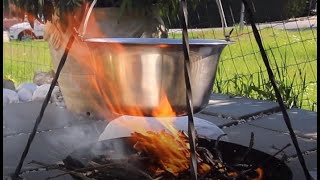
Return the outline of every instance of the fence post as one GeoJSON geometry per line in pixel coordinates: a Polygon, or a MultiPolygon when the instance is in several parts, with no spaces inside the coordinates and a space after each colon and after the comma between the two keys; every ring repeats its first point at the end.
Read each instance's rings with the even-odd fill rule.
{"type": "Polygon", "coordinates": [[[244,31],[243,30],[244,24],[244,19],[245,7],[243,3],[241,3],[241,10],[240,14],[241,12],[240,17],[240,23],[239,21],[240,27],[240,32],[244,31]]]}

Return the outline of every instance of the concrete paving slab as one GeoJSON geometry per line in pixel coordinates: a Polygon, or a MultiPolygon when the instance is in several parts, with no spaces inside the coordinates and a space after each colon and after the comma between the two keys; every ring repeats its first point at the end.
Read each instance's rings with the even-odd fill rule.
{"type": "MultiPolygon", "coordinates": [[[[287,111],[289,115],[294,132],[298,135],[302,137],[311,138],[317,139],[317,112],[303,110],[295,108],[287,111]]],[[[281,112],[272,115],[260,118],[250,122],[249,124],[256,126],[270,129],[289,133],[288,129],[283,119],[283,116],[281,112]]]]}
{"type": "MultiPolygon", "coordinates": [[[[10,174],[13,173],[17,165],[22,153],[28,137],[25,135],[20,135],[22,136],[13,137],[3,138],[3,175],[5,176],[10,174]]],[[[24,168],[28,169],[37,167],[37,166],[25,163],[24,164],[23,168],[26,169],[24,168]]]]}
{"type": "MultiPolygon", "coordinates": [[[[4,126],[14,132],[23,133],[30,133],[32,130],[37,117],[39,114],[42,104],[42,102],[27,102],[29,103],[8,104],[3,110],[4,126]]],[[[39,131],[44,131],[52,129],[62,128],[66,126],[70,125],[74,123],[81,123],[78,116],[75,115],[63,108],[60,108],[53,104],[48,104],[46,109],[41,123],[38,128],[39,131]]]]}
{"type": "MultiPolygon", "coordinates": [[[[55,163],[63,158],[74,150],[81,146],[91,142],[95,142],[100,134],[104,129],[107,123],[100,121],[81,121],[75,116],[66,110],[59,108],[54,105],[49,105],[42,123],[39,128],[40,132],[36,136],[25,162],[24,169],[37,167],[34,165],[27,165],[32,160],[36,160],[47,163],[55,163]]],[[[4,113],[3,162],[3,174],[7,175],[14,170],[21,155],[34,124],[35,119],[39,112],[42,102],[33,102],[22,104],[13,104],[7,106],[3,109],[4,113]]],[[[275,119],[270,120],[262,119],[283,114],[278,113],[273,115],[254,120],[248,123],[232,126],[222,130],[228,134],[229,141],[246,146],[248,146],[250,139],[250,133],[254,131],[255,137],[255,144],[253,148],[272,154],[291,141],[290,137],[287,132],[281,133],[283,127],[287,128],[282,120],[284,127],[275,119]],[[268,130],[269,127],[260,127],[256,123],[261,123],[265,126],[265,120],[271,123],[273,130],[268,130]],[[272,124],[273,121],[278,123],[272,124]]],[[[207,120],[220,126],[226,123],[238,122],[237,120],[277,109],[278,103],[254,100],[246,98],[232,98],[229,96],[221,94],[213,94],[208,107],[204,111],[210,112],[205,114],[202,112],[195,116],[207,120]],[[217,117],[219,114],[225,117],[232,117],[232,119],[217,117]]],[[[310,113],[303,111],[295,110],[299,113],[288,114],[295,116],[292,125],[302,134],[308,135],[309,132],[314,132],[313,128],[316,128],[316,121],[314,127],[310,127],[314,122],[314,112],[310,113]],[[307,121],[305,127],[302,120],[307,121]]],[[[317,144],[316,140],[303,138],[298,138],[299,144],[302,151],[313,150],[317,148],[317,144]]],[[[51,172],[40,171],[25,174],[26,179],[40,179],[52,176],[51,172]]],[[[312,164],[310,170],[314,169],[316,162],[316,152],[314,156],[306,157],[306,162],[312,164]]],[[[297,154],[293,146],[292,146],[285,150],[286,155],[291,156],[297,154]]],[[[296,168],[299,164],[298,160],[296,159],[298,165],[295,165],[295,158],[289,162],[290,167],[296,168]]],[[[302,170],[295,172],[297,179],[303,176],[302,170]]],[[[60,172],[52,172],[53,174],[60,172]]]]}
{"type": "Polygon", "coordinates": [[[3,128],[3,136],[10,136],[12,134],[17,134],[17,131],[12,130],[8,128],[3,128]]]}
{"type": "Polygon", "coordinates": [[[249,118],[249,117],[263,113],[278,111],[279,109],[278,103],[273,102],[269,101],[263,101],[252,99],[241,97],[232,97],[224,95],[218,94],[212,94],[208,106],[200,113],[204,114],[216,116],[229,117],[236,120],[245,119],[249,118]]]}
{"type": "Polygon", "coordinates": [[[313,180],[317,180],[317,170],[312,170],[314,171],[309,171],[310,174],[313,179],[313,180]]]}
{"type": "MultiPolygon", "coordinates": [[[[62,160],[69,154],[76,149],[80,147],[97,141],[102,129],[105,123],[99,122],[87,124],[77,125],[67,128],[44,132],[36,134],[35,138],[31,145],[29,152],[27,156],[23,167],[26,169],[37,167],[34,165],[28,165],[27,163],[33,160],[39,161],[45,163],[51,164],[62,160]]],[[[21,134],[23,135],[12,136],[3,138],[3,143],[4,147],[3,152],[3,162],[4,168],[3,170],[4,176],[13,172],[19,160],[27,142],[29,135],[21,134]]]]}
{"type": "MultiPolygon", "coordinates": [[[[289,166],[293,173],[293,180],[300,180],[305,179],[304,173],[299,161],[298,158],[295,158],[286,164],[289,166]]],[[[317,152],[312,152],[312,153],[304,155],[304,160],[305,158],[306,165],[309,171],[315,176],[314,172],[317,172],[317,152]]],[[[314,179],[316,180],[317,178],[315,177],[314,179]]]]}
{"type": "Polygon", "coordinates": [[[216,125],[221,128],[221,127],[225,126],[229,126],[231,124],[238,123],[236,122],[235,121],[230,119],[222,118],[216,116],[208,115],[200,113],[195,114],[194,116],[208,121],[215,124],[216,125]]]}
{"type": "Polygon", "coordinates": [[[215,101],[222,100],[228,100],[232,98],[232,96],[224,94],[217,93],[213,93],[210,95],[210,99],[209,104],[215,103],[215,101]]]}
{"type": "MultiPolygon", "coordinates": [[[[238,144],[246,146],[250,145],[249,144],[251,131],[254,133],[254,144],[253,148],[260,150],[269,154],[273,154],[283,147],[289,143],[291,143],[292,145],[285,150],[285,154],[289,156],[296,155],[296,151],[293,145],[290,137],[288,134],[281,133],[260,128],[251,125],[247,124],[242,124],[223,129],[223,130],[228,136],[229,141],[238,144]]],[[[299,145],[302,152],[315,149],[317,148],[317,141],[315,140],[300,138],[298,138],[299,145]]],[[[278,157],[282,157],[281,153],[278,157]]]]}

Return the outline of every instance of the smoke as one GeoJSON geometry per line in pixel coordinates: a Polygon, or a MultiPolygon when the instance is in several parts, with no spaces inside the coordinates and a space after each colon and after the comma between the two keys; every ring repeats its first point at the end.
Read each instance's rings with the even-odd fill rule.
{"type": "MultiPolygon", "coordinates": [[[[80,124],[74,125],[52,132],[52,134],[48,136],[46,140],[50,147],[49,152],[53,151],[53,155],[59,156],[60,160],[65,158],[71,154],[73,158],[80,160],[84,157],[89,157],[103,155],[109,156],[113,159],[123,158],[127,157],[130,152],[128,148],[129,144],[124,137],[129,137],[132,132],[141,132],[149,130],[159,131],[167,127],[163,126],[163,122],[171,122],[173,126],[178,130],[182,130],[187,132],[187,117],[163,118],[154,118],[148,117],[140,118],[127,116],[123,116],[112,121],[107,125],[107,121],[98,121],[92,122],[92,120],[87,120],[80,124]]],[[[220,135],[225,133],[214,124],[199,118],[195,118],[195,125],[199,135],[204,136],[210,139],[215,139],[220,135]]]]}
{"type": "MultiPolygon", "coordinates": [[[[89,148],[96,144],[103,128],[105,127],[107,123],[103,121],[92,122],[92,120],[87,120],[87,122],[83,122],[75,125],[70,126],[66,126],[62,129],[59,129],[52,131],[46,135],[43,136],[45,142],[48,149],[48,156],[52,156],[54,159],[61,160],[65,158],[72,153],[81,149],[85,148],[89,148]]],[[[93,151],[91,153],[99,153],[93,151]]],[[[85,152],[88,153],[90,152],[85,152]]]]}
{"type": "Polygon", "coordinates": [[[104,141],[98,141],[99,137],[104,130],[107,124],[107,121],[100,121],[92,122],[92,120],[85,120],[88,122],[83,124],[73,125],[65,128],[54,132],[49,137],[48,135],[46,140],[50,148],[48,153],[54,158],[61,161],[69,156],[73,159],[75,159],[85,164],[93,157],[96,157],[102,155],[109,156],[113,159],[122,159],[127,157],[130,152],[128,149],[128,142],[123,139],[121,139],[125,141],[121,141],[118,139],[111,139],[104,141]]]}

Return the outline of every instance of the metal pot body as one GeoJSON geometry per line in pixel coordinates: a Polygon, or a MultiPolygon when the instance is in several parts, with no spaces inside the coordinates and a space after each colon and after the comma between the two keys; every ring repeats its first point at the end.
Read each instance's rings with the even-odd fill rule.
{"type": "MultiPolygon", "coordinates": [[[[184,74],[184,65],[185,59],[183,53],[182,41],[177,39],[125,38],[94,38],[85,40],[91,51],[95,62],[96,72],[96,80],[100,90],[101,96],[106,103],[109,110],[114,113],[136,116],[182,116],[187,114],[186,101],[186,90],[184,74]]],[[[220,55],[223,49],[229,42],[221,40],[190,40],[190,76],[192,91],[192,98],[194,113],[201,111],[208,103],[212,90],[220,55]]]]}
{"type": "MultiPolygon", "coordinates": [[[[76,38],[70,50],[65,64],[59,77],[59,86],[63,95],[66,106],[68,110],[74,113],[95,119],[111,119],[116,118],[111,114],[105,112],[104,101],[102,103],[100,94],[96,92],[96,87],[91,84],[95,79],[94,73],[89,66],[94,63],[89,61],[91,56],[90,51],[86,45],[80,38],[76,38]]],[[[135,13],[130,11],[125,11],[121,14],[121,8],[111,7],[109,8],[93,8],[91,15],[89,19],[84,37],[87,38],[106,37],[113,38],[117,37],[130,38],[139,38],[143,37],[154,38],[159,38],[166,33],[162,32],[163,24],[159,14],[155,10],[150,12],[150,14],[135,13]]],[[[56,70],[63,54],[65,50],[66,45],[69,38],[74,32],[71,28],[64,33],[59,24],[59,16],[54,16],[52,21],[48,21],[45,26],[45,31],[44,38],[48,43],[54,71],[56,70]]],[[[83,33],[84,17],[78,30],[78,31],[83,33]]]]}

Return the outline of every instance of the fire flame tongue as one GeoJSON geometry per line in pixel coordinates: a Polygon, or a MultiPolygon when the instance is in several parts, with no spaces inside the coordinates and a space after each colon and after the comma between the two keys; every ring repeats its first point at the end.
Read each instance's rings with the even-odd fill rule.
{"type": "MultiPolygon", "coordinates": [[[[165,131],[157,132],[148,131],[146,134],[141,134],[136,132],[132,133],[132,138],[135,143],[134,148],[140,152],[144,153],[155,163],[148,166],[149,170],[158,175],[167,171],[176,176],[183,172],[188,171],[190,162],[189,157],[190,159],[189,145],[187,137],[184,133],[179,131],[179,135],[175,136],[165,131]]],[[[198,168],[199,174],[203,174],[211,170],[210,166],[204,163],[200,163],[198,168]]],[[[200,156],[199,159],[201,161],[200,156]]]]}

